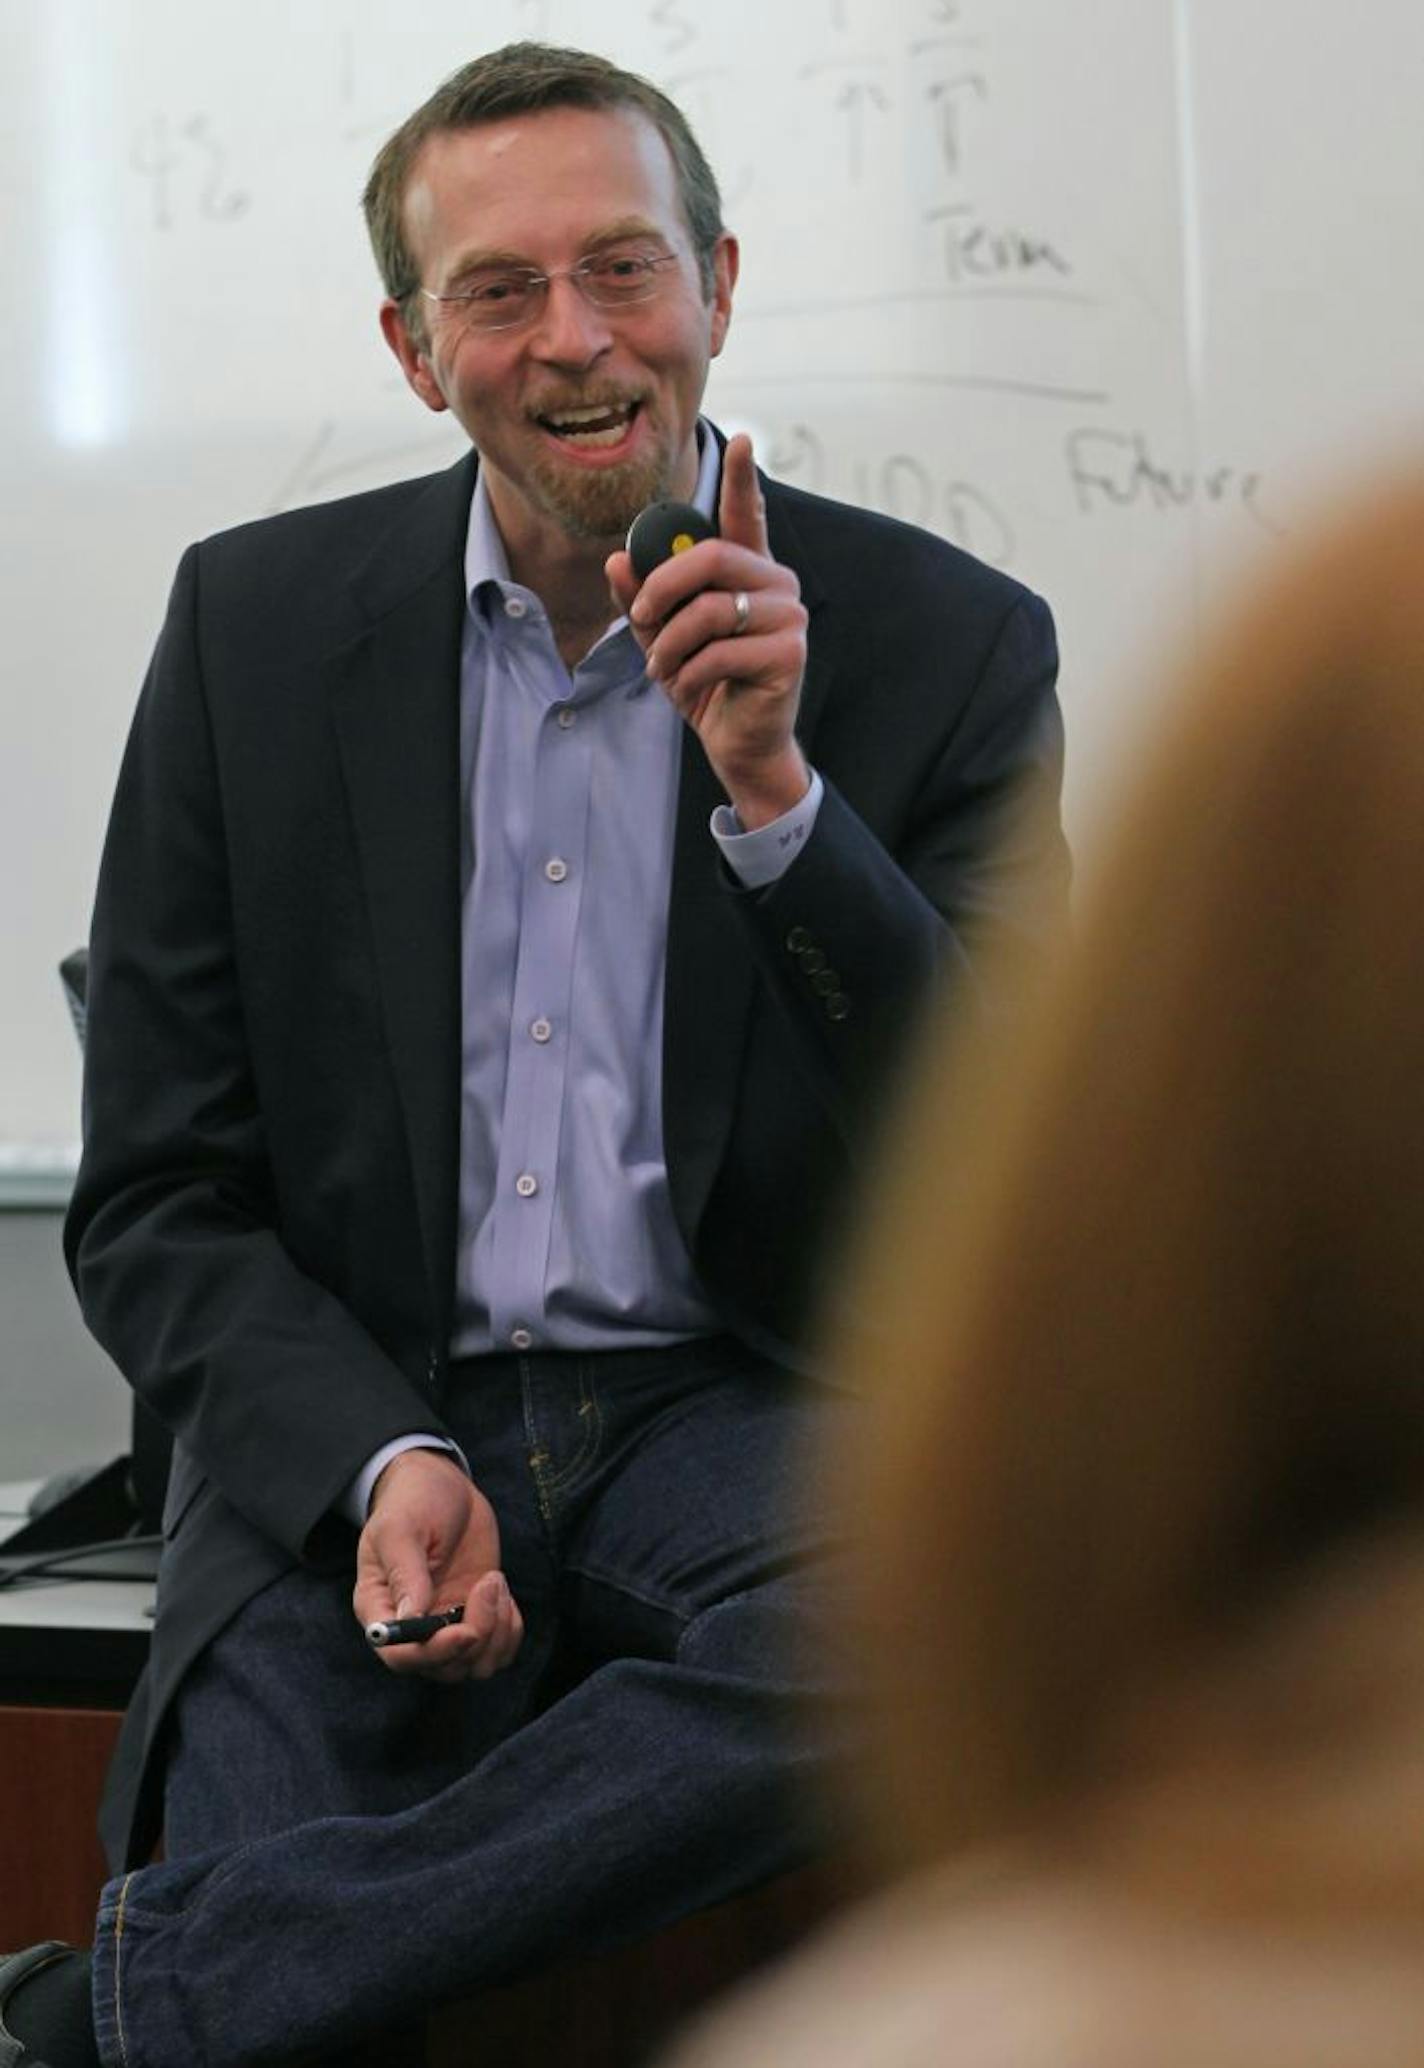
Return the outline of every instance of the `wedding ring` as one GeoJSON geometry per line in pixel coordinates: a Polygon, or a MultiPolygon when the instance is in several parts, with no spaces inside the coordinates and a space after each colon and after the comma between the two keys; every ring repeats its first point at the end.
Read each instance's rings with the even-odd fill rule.
{"type": "Polygon", "coordinates": [[[735,619],[730,636],[738,636],[746,631],[750,615],[750,601],[746,592],[738,591],[733,596],[735,619]]]}

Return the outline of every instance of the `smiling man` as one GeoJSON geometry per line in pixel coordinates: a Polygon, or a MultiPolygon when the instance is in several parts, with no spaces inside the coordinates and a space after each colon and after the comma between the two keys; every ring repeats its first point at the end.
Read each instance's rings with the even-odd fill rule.
{"type": "Polygon", "coordinates": [[[124,758],[93,920],[85,1151],[66,1242],[88,1322],[176,1438],[151,1665],[128,1721],[106,1815],[114,1867],[91,1956],[51,1945],[0,1967],[13,2062],[222,2068],[342,2046],[433,2001],[665,1922],[798,1861],[816,1843],[805,1790],[841,1734],[807,1626],[837,1608],[838,1523],[808,1495],[804,1456],[841,1403],[819,1387],[804,1346],[887,1081],[925,995],[942,983],[971,996],[985,944],[1054,908],[1065,876],[1060,836],[1007,831],[1025,787],[1057,788],[1060,746],[1049,613],[1029,592],[926,534],[771,484],[699,414],[709,363],[727,340],[738,262],[711,173],[680,112],[649,84],[590,55],[520,44],[469,64],[399,129],[375,163],[365,207],[386,290],[380,327],[420,402],[458,417],[472,449],[450,472],[243,527],[186,553],[124,758]],[[649,499],[694,501],[719,531],[638,580],[621,540],[649,499]],[[367,1631],[435,1612],[440,1623],[374,1647],[367,1631]]]}
{"type": "Polygon", "coordinates": [[[664,494],[692,495],[698,471],[696,424],[709,363],[726,338],[737,266],[736,241],[719,230],[709,250],[697,252],[679,198],[676,171],[660,133],[640,111],[553,107],[479,128],[433,134],[422,145],[409,174],[402,213],[405,239],[421,285],[383,306],[383,330],[413,389],[431,409],[451,409],[479,451],[502,534],[514,553],[530,549],[540,531],[587,540],[616,536],[647,501],[664,494]]]}

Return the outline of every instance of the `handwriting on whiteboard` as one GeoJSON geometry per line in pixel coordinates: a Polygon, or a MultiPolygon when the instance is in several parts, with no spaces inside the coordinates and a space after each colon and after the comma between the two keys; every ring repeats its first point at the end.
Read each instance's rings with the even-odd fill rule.
{"type": "Polygon", "coordinates": [[[1012,227],[994,227],[979,219],[969,204],[956,202],[925,210],[925,221],[941,225],[943,266],[948,280],[954,284],[1012,280],[1048,276],[1067,277],[1074,271],[1070,261],[1049,238],[1012,227]]]}
{"type": "Polygon", "coordinates": [[[956,478],[911,453],[895,451],[873,457],[855,456],[833,467],[827,443],[805,422],[794,422],[770,444],[765,460],[770,474],[816,493],[837,495],[859,505],[942,534],[990,564],[1006,568],[1013,563],[1017,542],[1012,525],[1001,503],[983,485],[956,478]]]}
{"type": "Polygon", "coordinates": [[[1258,472],[1220,464],[1209,467],[1172,467],[1155,457],[1145,433],[1093,427],[1071,430],[1063,445],[1069,478],[1079,510],[1086,516],[1111,509],[1176,511],[1195,505],[1236,504],[1263,528],[1274,533],[1282,529],[1261,505],[1262,476],[1258,472]]]}
{"type": "Polygon", "coordinates": [[[130,166],[149,183],[153,228],[169,232],[185,221],[233,223],[245,216],[252,201],[249,193],[229,180],[228,151],[207,114],[195,113],[182,118],[156,112],[136,134],[130,152],[130,166]]]}

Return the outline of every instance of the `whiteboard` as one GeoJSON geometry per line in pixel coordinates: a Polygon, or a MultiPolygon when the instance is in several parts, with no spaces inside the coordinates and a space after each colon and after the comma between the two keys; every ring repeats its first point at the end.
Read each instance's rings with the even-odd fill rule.
{"type": "Polygon", "coordinates": [[[59,955],[83,937],[122,738],[178,556],[189,539],[250,517],[439,467],[459,451],[459,433],[409,396],[375,329],[378,292],[357,203],[370,159],[388,131],[457,63],[517,35],[591,46],[650,74],[685,106],[718,171],[744,263],[728,348],[714,369],[708,407],[726,428],[749,428],[774,475],[928,524],[1040,589],[1059,617],[1069,741],[1069,828],[1089,836],[1106,780],[1129,756],[1165,679],[1217,606],[1342,478],[1424,434],[1424,10],[1401,0],[909,0],[403,0],[0,0],[0,190],[8,196],[0,303],[0,536],[5,577],[0,776],[0,1197],[65,1189],[76,1148],[79,1062],[54,973],[59,955]]]}

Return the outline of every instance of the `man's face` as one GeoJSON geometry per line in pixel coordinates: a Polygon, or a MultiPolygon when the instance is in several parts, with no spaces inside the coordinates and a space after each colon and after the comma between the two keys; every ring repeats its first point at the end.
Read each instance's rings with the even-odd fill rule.
{"type": "Polygon", "coordinates": [[[382,327],[414,390],[432,410],[451,410],[480,452],[495,512],[508,543],[526,542],[553,526],[566,535],[603,541],[620,537],[640,507],[658,496],[691,494],[697,471],[695,425],[711,357],[720,351],[728,324],[738,251],[730,236],[718,244],[712,299],[704,297],[668,149],[653,124],[635,111],[556,108],[432,137],[416,159],[405,200],[406,231],[425,288],[450,293],[493,262],[557,274],[617,242],[678,257],[659,271],[653,298],[616,311],[592,305],[575,281],[555,278],[532,321],[493,333],[472,328],[460,307],[423,301],[425,339],[412,339],[393,302],[382,306],[382,327]],[[570,424],[569,413],[601,408],[596,429],[570,424]]]}

